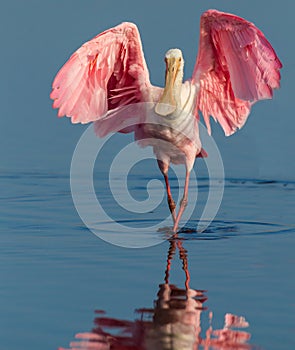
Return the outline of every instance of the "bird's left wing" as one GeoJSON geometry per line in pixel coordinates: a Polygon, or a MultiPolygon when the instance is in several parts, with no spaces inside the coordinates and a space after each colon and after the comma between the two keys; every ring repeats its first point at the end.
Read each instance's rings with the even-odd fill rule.
{"type": "Polygon", "coordinates": [[[58,116],[70,116],[73,123],[86,123],[100,119],[110,110],[133,103],[145,101],[150,85],[149,75],[143,53],[139,32],[135,24],[131,23],[125,22],[98,35],[80,47],[70,58],[60,70],[54,80],[50,97],[54,100],[53,107],[59,109],[58,116]]]}
{"type": "Polygon", "coordinates": [[[282,65],[271,45],[260,30],[253,24],[237,16],[213,10],[208,10],[201,16],[199,51],[191,82],[197,85],[199,90],[196,105],[196,115],[199,109],[202,113],[209,133],[211,132],[209,120],[211,116],[220,123],[226,135],[230,135],[243,126],[249,114],[252,104],[259,100],[271,98],[273,93],[273,89],[278,88],[280,84],[280,69],[282,65]]]}

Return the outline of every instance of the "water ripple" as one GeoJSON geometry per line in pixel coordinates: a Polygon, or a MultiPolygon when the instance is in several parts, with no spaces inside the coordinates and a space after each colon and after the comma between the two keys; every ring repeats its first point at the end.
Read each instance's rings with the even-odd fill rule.
{"type": "MultiPolygon", "coordinates": [[[[178,232],[178,238],[182,240],[210,240],[225,239],[244,236],[252,236],[276,234],[283,234],[295,231],[295,226],[291,226],[275,223],[248,221],[213,220],[207,229],[202,232],[198,232],[196,228],[197,228],[199,221],[195,220],[190,220],[187,225],[181,228],[178,232]]],[[[136,220],[138,219],[131,219],[129,220],[119,220],[118,223],[127,227],[131,226],[134,227],[146,227],[146,234],[153,234],[154,233],[148,228],[156,224],[156,220],[152,219],[136,220]]],[[[172,227],[164,227],[159,230],[158,234],[161,233],[163,240],[168,239],[173,235],[172,227]]],[[[108,229],[109,225],[111,233],[112,221],[106,221],[101,223],[104,229],[108,229]]]]}
{"type": "Polygon", "coordinates": [[[265,222],[247,221],[214,220],[204,232],[198,232],[195,227],[197,227],[197,222],[190,222],[178,232],[179,238],[186,240],[204,240],[225,239],[233,237],[244,236],[271,235],[269,234],[281,234],[294,231],[295,227],[281,224],[265,222]]]}

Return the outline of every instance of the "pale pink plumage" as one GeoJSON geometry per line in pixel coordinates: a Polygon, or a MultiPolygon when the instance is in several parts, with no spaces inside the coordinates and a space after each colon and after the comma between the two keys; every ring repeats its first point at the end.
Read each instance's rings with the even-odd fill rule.
{"type": "Polygon", "coordinates": [[[199,349],[232,350],[249,350],[254,348],[248,342],[252,334],[240,329],[249,327],[249,324],[244,317],[228,313],[224,317],[224,326],[220,329],[213,329],[213,312],[209,311],[209,325],[203,320],[207,313],[204,304],[208,299],[204,290],[190,289],[190,276],[187,251],[183,245],[183,241],[177,238],[170,240],[166,265],[164,282],[159,285],[156,299],[153,303],[153,307],[143,307],[136,310],[137,317],[135,321],[119,319],[100,315],[101,311],[95,311],[96,315],[94,322],[95,327],[89,332],[75,334],[75,341],[70,342],[70,348],[59,348],[59,350],[143,350],[178,349],[190,349],[195,350],[199,349]],[[185,288],[179,288],[169,282],[173,260],[178,249],[185,277],[185,288]]]}
{"type": "MultiPolygon", "coordinates": [[[[174,147],[165,147],[159,143],[153,143],[154,152],[157,156],[159,167],[165,178],[169,207],[174,219],[174,231],[177,226],[187,201],[189,176],[196,156],[203,154],[198,129],[198,123],[194,122],[188,125],[187,117],[192,111],[198,120],[201,111],[210,135],[210,116],[220,123],[226,135],[230,135],[243,126],[250,112],[251,107],[257,100],[272,98],[273,90],[280,85],[280,69],[282,65],[274,50],[261,31],[253,24],[239,17],[214,10],[208,10],[201,17],[199,51],[191,80],[184,83],[174,97],[181,114],[178,123],[189,129],[195,130],[193,141],[182,136],[182,130],[174,131],[172,122],[168,121],[168,126],[159,125],[151,127],[141,127],[142,121],[146,122],[144,115],[136,110],[140,103],[151,102],[159,105],[169,97],[168,91],[151,85],[138,30],[135,24],[125,22],[98,35],[76,51],[61,69],[54,80],[50,97],[54,100],[53,107],[59,109],[58,116],[68,115],[73,123],[86,123],[94,121],[96,133],[101,136],[113,131],[130,132],[134,131],[137,140],[154,137],[170,142],[174,147]],[[171,196],[168,178],[169,162],[185,163],[187,172],[183,199],[177,218],[175,214],[175,204],[171,196]],[[125,123],[129,117],[135,126],[125,123]]],[[[181,61],[181,56],[172,56],[179,51],[175,50],[170,59],[181,61]]],[[[155,113],[160,114],[159,119],[164,120],[160,112],[164,110],[159,106],[155,113]]]]}
{"type": "Polygon", "coordinates": [[[71,117],[72,123],[86,123],[97,120],[102,117],[109,111],[121,106],[133,103],[144,102],[149,94],[149,90],[151,86],[149,80],[149,75],[143,55],[139,33],[136,25],[129,23],[122,23],[122,24],[104,32],[87,42],[75,52],[61,69],[54,80],[50,97],[54,100],[53,107],[59,109],[58,115],[71,117]]]}
{"type": "Polygon", "coordinates": [[[280,74],[279,70],[282,66],[274,50],[261,31],[253,24],[239,17],[214,10],[210,10],[202,14],[201,21],[199,51],[191,82],[200,86],[197,98],[196,111],[201,109],[209,134],[210,132],[210,115],[220,123],[226,135],[230,135],[243,126],[249,114],[251,105],[257,101],[263,99],[271,98],[273,89],[278,88],[280,84],[280,74]]]}
{"type": "MultiPolygon", "coordinates": [[[[261,31],[253,24],[237,16],[213,10],[208,10],[201,17],[199,51],[192,78],[193,83],[199,85],[199,91],[197,96],[196,111],[200,110],[203,114],[209,133],[210,127],[209,119],[210,115],[219,122],[227,135],[231,134],[244,124],[250,111],[251,105],[258,100],[272,97],[272,90],[279,87],[280,75],[279,70],[282,66],[274,50],[261,31]]],[[[97,120],[104,116],[107,112],[120,106],[138,102],[154,102],[152,91],[154,87],[150,84],[148,71],[142,50],[139,33],[135,24],[125,22],[96,36],[76,51],[58,73],[53,83],[51,97],[54,101],[53,108],[59,108],[58,116],[70,116],[73,123],[86,123],[97,120]]]]}

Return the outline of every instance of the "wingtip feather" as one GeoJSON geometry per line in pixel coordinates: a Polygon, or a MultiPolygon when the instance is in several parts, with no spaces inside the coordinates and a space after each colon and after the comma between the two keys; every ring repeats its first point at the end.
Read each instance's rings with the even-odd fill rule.
{"type": "Polygon", "coordinates": [[[238,16],[211,9],[203,13],[201,18],[200,47],[192,79],[193,84],[199,84],[199,95],[197,107],[202,113],[209,133],[209,116],[211,116],[221,124],[226,136],[230,136],[246,123],[252,104],[259,100],[273,98],[273,90],[280,86],[280,69],[282,65],[275,51],[260,30],[252,23],[238,16]]]}
{"type": "Polygon", "coordinates": [[[76,51],[58,72],[52,84],[52,90],[49,97],[54,100],[53,107],[59,109],[58,116],[70,116],[72,123],[87,123],[99,119],[108,111],[116,108],[121,104],[127,104],[144,100],[144,95],[147,86],[150,86],[148,70],[144,59],[139,32],[136,25],[131,22],[123,22],[117,26],[102,32],[91,40],[85,43],[76,51]],[[127,93],[120,96],[120,88],[132,87],[127,93]],[[115,96],[112,103],[110,103],[109,96],[115,96]]]}

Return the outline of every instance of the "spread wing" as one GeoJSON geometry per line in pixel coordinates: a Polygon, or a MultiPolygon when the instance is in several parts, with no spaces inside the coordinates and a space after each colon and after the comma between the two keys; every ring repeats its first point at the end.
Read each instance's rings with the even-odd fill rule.
{"type": "Polygon", "coordinates": [[[252,104],[259,100],[272,98],[274,88],[278,88],[280,84],[280,69],[282,65],[271,45],[260,30],[253,24],[239,17],[214,10],[208,10],[201,16],[199,52],[191,81],[199,86],[196,107],[196,115],[199,109],[203,115],[209,133],[210,135],[210,116],[220,123],[226,135],[230,135],[243,126],[250,112],[252,104]]]}
{"type": "Polygon", "coordinates": [[[54,80],[50,97],[54,100],[53,107],[59,109],[58,116],[60,117],[65,115],[71,118],[72,123],[86,123],[97,120],[103,116],[109,111],[121,106],[125,106],[132,103],[143,102],[150,86],[149,74],[143,54],[139,32],[135,24],[125,22],[98,35],[80,47],[70,58],[60,70],[54,80]]]}

